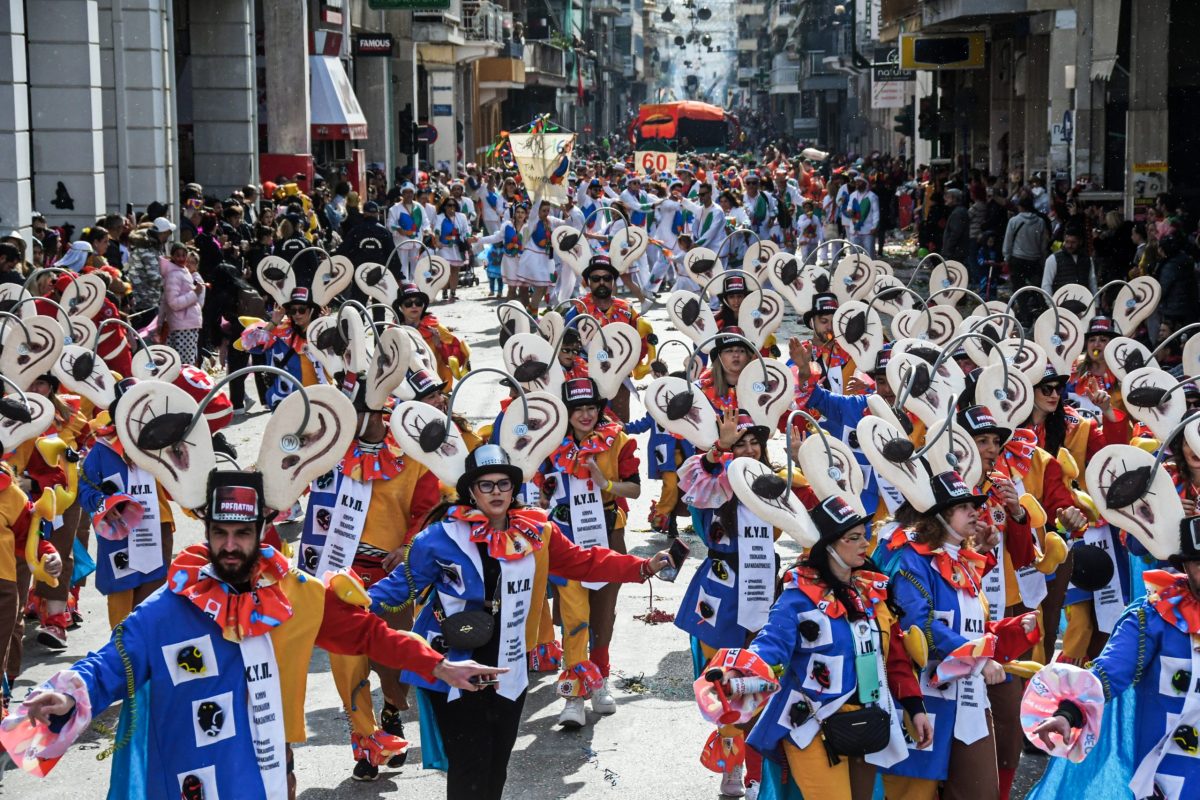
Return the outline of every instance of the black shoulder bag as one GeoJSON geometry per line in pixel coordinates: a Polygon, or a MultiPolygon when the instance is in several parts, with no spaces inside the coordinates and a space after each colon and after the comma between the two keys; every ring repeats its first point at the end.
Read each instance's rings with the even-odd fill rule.
{"type": "Polygon", "coordinates": [[[435,588],[431,585],[427,591],[431,595],[434,606],[434,616],[441,626],[443,643],[448,649],[472,651],[487,644],[492,638],[495,627],[495,617],[500,607],[500,594],[502,581],[498,579],[494,588],[492,600],[488,601],[483,609],[461,611],[447,616],[440,601],[440,597],[435,588]]]}

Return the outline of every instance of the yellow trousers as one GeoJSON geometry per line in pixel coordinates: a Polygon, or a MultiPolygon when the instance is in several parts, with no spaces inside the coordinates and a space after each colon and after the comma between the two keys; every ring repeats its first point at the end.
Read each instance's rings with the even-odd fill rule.
{"type": "MultiPolygon", "coordinates": [[[[571,580],[557,589],[559,609],[563,630],[564,667],[573,666],[589,659],[589,644],[599,648],[607,648],[611,641],[615,618],[615,608],[620,585],[612,582],[597,590],[586,590],[580,582],[571,580]]],[[[609,533],[609,548],[625,554],[624,528],[618,528],[609,533]]]]}
{"type": "MultiPolygon", "coordinates": [[[[791,778],[805,798],[819,798],[823,800],[870,800],[873,794],[876,768],[860,757],[852,758],[842,757],[836,766],[831,766],[822,740],[818,734],[805,748],[798,748],[790,740],[784,739],[783,747],[791,778]]],[[[887,797],[892,800],[890,792],[887,797]]]]}
{"type": "Polygon", "coordinates": [[[1063,634],[1063,644],[1062,655],[1063,659],[1080,666],[1097,656],[1107,640],[1108,636],[1099,630],[1096,622],[1094,604],[1090,600],[1065,607],[1067,627],[1063,634]]]}
{"type": "MultiPolygon", "coordinates": [[[[381,688],[386,700],[401,709],[407,708],[407,685],[399,682],[400,671],[372,663],[365,655],[344,655],[329,653],[330,665],[336,688],[351,725],[352,732],[364,736],[370,736],[379,729],[374,711],[370,680],[372,666],[381,675],[381,688]]],[[[412,617],[410,609],[400,614],[381,614],[393,630],[407,630],[411,628],[412,617]]]]}
{"type": "Polygon", "coordinates": [[[662,472],[660,494],[655,506],[655,514],[664,517],[672,515],[679,499],[678,484],[678,476],[676,472],[662,472]]]}

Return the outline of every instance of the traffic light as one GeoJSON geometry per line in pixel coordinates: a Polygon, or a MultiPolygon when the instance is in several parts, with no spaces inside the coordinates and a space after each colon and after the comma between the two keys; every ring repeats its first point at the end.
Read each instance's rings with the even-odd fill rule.
{"type": "Polygon", "coordinates": [[[939,123],[937,118],[938,110],[935,97],[926,97],[919,100],[919,131],[920,138],[928,140],[936,140],[938,136],[939,123]]]}
{"type": "Polygon", "coordinates": [[[913,137],[915,132],[914,127],[914,113],[911,106],[907,106],[898,114],[894,117],[894,131],[899,134],[906,137],[913,137]]]}
{"type": "Polygon", "coordinates": [[[398,148],[401,153],[410,154],[416,151],[416,126],[413,117],[411,103],[399,113],[399,122],[397,130],[398,148]]]}

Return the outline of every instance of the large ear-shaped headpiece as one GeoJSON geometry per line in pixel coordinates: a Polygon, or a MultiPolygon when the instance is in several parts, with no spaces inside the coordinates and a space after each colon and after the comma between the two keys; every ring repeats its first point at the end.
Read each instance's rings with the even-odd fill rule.
{"type": "Polygon", "coordinates": [[[840,345],[851,355],[856,364],[869,368],[875,364],[876,358],[884,343],[883,326],[878,313],[864,302],[857,300],[852,300],[840,305],[833,318],[833,332],[840,345]]]}
{"type": "Polygon", "coordinates": [[[715,251],[706,247],[694,247],[684,255],[684,265],[688,272],[700,282],[715,277],[723,272],[724,268],[715,251]]]}
{"type": "Polygon", "coordinates": [[[609,243],[609,255],[612,266],[622,275],[627,273],[633,265],[647,249],[649,242],[649,236],[645,229],[637,226],[626,226],[613,235],[609,243]]]}
{"type": "Polygon", "coordinates": [[[591,253],[586,239],[580,230],[568,225],[562,225],[555,228],[551,233],[551,241],[555,254],[574,271],[577,277],[582,277],[583,270],[587,266],[591,253]]]}
{"type": "Polygon", "coordinates": [[[540,466],[561,443],[566,433],[569,421],[569,414],[561,399],[561,389],[555,389],[553,394],[547,391],[526,392],[525,400],[528,404],[528,417],[520,397],[510,404],[501,422],[499,433],[499,443],[508,455],[512,464],[522,469],[525,480],[531,480],[540,466]]]}
{"type": "Polygon", "coordinates": [[[896,488],[917,511],[923,512],[935,505],[929,470],[919,459],[914,458],[915,447],[905,434],[890,421],[880,416],[870,415],[862,418],[856,426],[860,448],[878,475],[896,488]]]}
{"type": "Polygon", "coordinates": [[[783,319],[784,311],[784,302],[782,296],[773,290],[754,290],[746,295],[738,311],[738,326],[757,349],[761,349],[766,339],[778,329],[783,319]]]}
{"type": "Polygon", "coordinates": [[[382,264],[371,262],[365,262],[356,268],[354,275],[354,280],[357,287],[373,301],[390,306],[394,305],[399,293],[400,286],[395,276],[382,264]]]}
{"type": "Polygon", "coordinates": [[[1119,331],[1127,335],[1133,335],[1139,325],[1151,315],[1158,306],[1162,295],[1161,285],[1156,279],[1148,276],[1138,276],[1131,280],[1117,292],[1113,307],[1113,321],[1119,331]]]}
{"type": "Polygon", "coordinates": [[[261,286],[272,298],[278,306],[284,306],[289,302],[293,290],[297,285],[296,277],[288,261],[279,256],[273,255],[268,255],[261,260],[256,268],[256,275],[261,286]]]}
{"type": "Polygon", "coordinates": [[[425,293],[432,298],[448,286],[451,275],[451,268],[449,262],[441,256],[427,253],[423,253],[416,263],[414,271],[415,282],[419,290],[425,293]]]}
{"type": "Polygon", "coordinates": [[[869,257],[861,253],[851,253],[839,260],[830,281],[830,291],[837,295],[839,304],[852,300],[862,300],[868,297],[875,285],[875,270],[869,257]]]}
{"type": "Polygon", "coordinates": [[[168,383],[173,382],[180,373],[182,368],[182,362],[177,350],[167,345],[154,344],[139,350],[132,356],[132,376],[140,381],[147,380],[161,380],[168,383]]]}
{"type": "Polygon", "coordinates": [[[1089,460],[1086,470],[1087,486],[1104,520],[1135,536],[1156,559],[1165,560],[1178,551],[1180,542],[1179,529],[1184,516],[1182,505],[1170,476],[1153,455],[1141,449],[1127,445],[1108,445],[1089,460]]]}
{"type": "Polygon", "coordinates": [[[790,535],[803,547],[810,547],[818,541],[820,535],[807,512],[785,480],[760,461],[746,457],[733,458],[727,468],[730,486],[736,496],[746,507],[767,524],[777,527],[790,535]]]}
{"type": "Polygon", "coordinates": [[[50,373],[64,346],[62,327],[54,318],[38,314],[18,321],[10,315],[0,318],[0,372],[22,390],[27,389],[39,375],[50,373]]]}
{"type": "Polygon", "coordinates": [[[711,337],[717,332],[716,320],[710,306],[693,292],[685,290],[676,290],[669,295],[665,304],[669,318],[677,330],[698,345],[711,337]]]}
{"type": "Polygon", "coordinates": [[[1036,319],[1033,329],[1033,339],[1043,350],[1048,361],[1060,374],[1070,374],[1075,360],[1082,351],[1085,344],[1085,336],[1086,326],[1082,319],[1064,309],[1046,309],[1036,319]]]}
{"type": "Polygon", "coordinates": [[[993,363],[983,368],[976,382],[975,395],[976,403],[987,408],[1000,426],[1013,430],[1021,426],[1031,413],[1034,404],[1033,389],[1034,385],[1027,373],[1017,369],[1005,369],[1005,364],[993,363]]]}
{"type": "Polygon", "coordinates": [[[352,401],[332,385],[316,385],[292,392],[275,409],[263,432],[256,467],[264,475],[264,501],[267,507],[279,510],[289,508],[315,478],[329,471],[341,460],[354,438],[357,427],[357,416],[352,401]],[[305,395],[309,402],[309,418],[303,426],[305,407],[305,395]]]}
{"type": "Polygon", "coordinates": [[[969,282],[967,269],[962,263],[952,260],[940,262],[932,268],[929,278],[929,288],[931,293],[936,293],[936,297],[931,301],[937,304],[955,306],[962,300],[969,282]]]}
{"type": "Polygon", "coordinates": [[[66,310],[69,315],[91,318],[99,312],[103,304],[107,288],[103,278],[95,273],[89,273],[80,276],[66,285],[63,291],[59,302],[66,310]]]}
{"type": "Polygon", "coordinates": [[[53,405],[48,398],[36,393],[13,392],[0,398],[0,453],[11,452],[25,442],[43,434],[53,424],[55,412],[53,405]]]}
{"type": "MultiPolygon", "coordinates": [[[[1158,368],[1159,364],[1152,355],[1151,351],[1138,341],[1124,336],[1118,336],[1109,340],[1103,351],[1105,362],[1116,378],[1123,381],[1127,374],[1148,367],[1158,368]]],[[[1061,370],[1062,374],[1070,374],[1072,369],[1061,370]]],[[[1184,374],[1193,374],[1188,372],[1185,367],[1184,374]]]]}
{"type": "Polygon", "coordinates": [[[718,430],[716,413],[711,404],[700,390],[683,378],[667,376],[652,381],[643,396],[648,413],[667,432],[685,439],[700,449],[709,449],[718,438],[718,430]]]}
{"type": "Polygon", "coordinates": [[[107,410],[114,400],[115,380],[108,366],[102,358],[87,348],[76,345],[66,345],[55,362],[52,372],[70,392],[86,398],[98,408],[107,410]]]}
{"type": "Polygon", "coordinates": [[[640,358],[641,350],[641,340],[636,328],[623,322],[614,322],[602,327],[600,331],[587,345],[588,374],[595,381],[600,392],[606,398],[611,399],[616,395],[622,383],[632,372],[640,358]]]}
{"type": "Polygon", "coordinates": [[[388,325],[377,331],[374,351],[366,377],[365,401],[369,409],[383,409],[388,397],[404,382],[411,359],[412,344],[410,339],[395,325],[388,325]]]}
{"type": "Polygon", "coordinates": [[[841,495],[860,515],[866,513],[861,498],[865,483],[865,476],[853,452],[845,442],[827,435],[819,426],[810,426],[811,433],[800,446],[797,455],[797,464],[819,501],[835,495],[841,495]]]}
{"type": "Polygon", "coordinates": [[[353,279],[355,270],[353,265],[349,258],[343,255],[335,255],[322,258],[318,265],[312,280],[311,292],[312,302],[320,308],[329,305],[332,300],[349,286],[353,279]]]}
{"type": "Polygon", "coordinates": [[[742,406],[749,414],[756,424],[765,426],[772,431],[794,399],[796,383],[794,374],[784,363],[776,359],[753,359],[742,369],[737,382],[737,395],[742,406]]]}
{"type": "Polygon", "coordinates": [[[505,343],[503,349],[503,368],[518,381],[527,392],[544,391],[556,396],[560,393],[562,383],[564,379],[563,372],[557,361],[554,345],[535,333],[522,333],[510,337],[505,343]]]}
{"type": "Polygon", "coordinates": [[[742,269],[754,277],[756,281],[762,282],[768,275],[768,270],[771,259],[781,252],[779,245],[768,239],[754,242],[748,246],[742,260],[742,269]]]}
{"type": "Polygon", "coordinates": [[[1169,444],[1165,438],[1181,422],[1187,411],[1186,403],[1182,390],[1175,390],[1178,382],[1168,373],[1155,367],[1143,367],[1126,374],[1121,383],[1122,396],[1128,413],[1136,420],[1146,425],[1165,446],[1169,444]]]}

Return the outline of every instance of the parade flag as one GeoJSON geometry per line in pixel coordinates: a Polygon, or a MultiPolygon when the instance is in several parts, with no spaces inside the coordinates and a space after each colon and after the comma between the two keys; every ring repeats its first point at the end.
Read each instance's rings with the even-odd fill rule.
{"type": "Polygon", "coordinates": [[[570,168],[570,160],[576,138],[574,133],[547,133],[540,127],[533,133],[509,133],[508,141],[519,172],[532,201],[539,199],[561,205],[568,199],[566,177],[570,168]]]}

